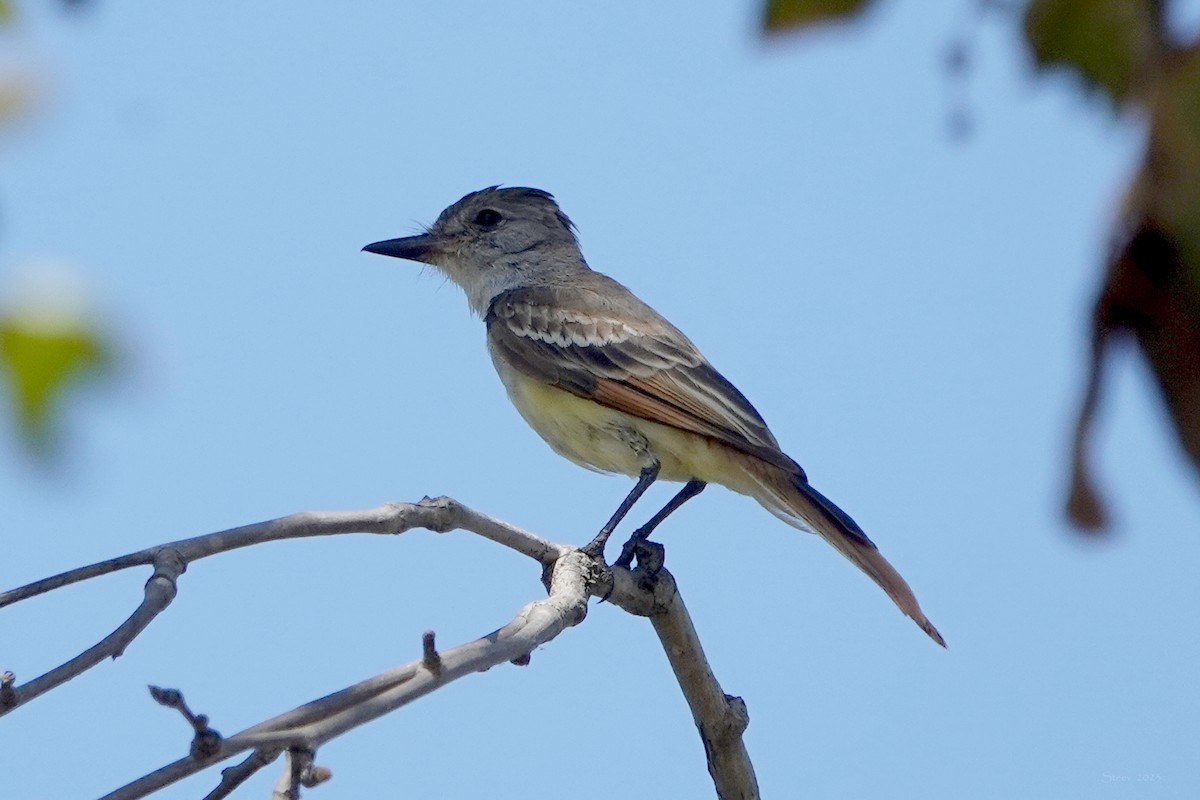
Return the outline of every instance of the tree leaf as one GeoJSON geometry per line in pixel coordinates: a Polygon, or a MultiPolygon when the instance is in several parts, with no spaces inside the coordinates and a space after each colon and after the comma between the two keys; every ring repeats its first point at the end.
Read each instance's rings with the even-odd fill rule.
{"type": "Polygon", "coordinates": [[[1128,100],[1138,87],[1139,78],[1149,60],[1155,57],[1157,46],[1155,0],[1032,0],[1026,9],[1024,21],[1025,36],[1039,67],[1065,66],[1080,76],[1088,87],[1104,92],[1116,105],[1128,100]]]}
{"type": "Polygon", "coordinates": [[[84,319],[25,312],[11,314],[0,320],[0,373],[7,376],[20,434],[35,455],[50,455],[57,440],[59,409],[63,393],[83,376],[103,372],[110,363],[107,348],[95,330],[84,319]]]}
{"type": "Polygon", "coordinates": [[[763,32],[772,33],[809,26],[821,22],[853,16],[865,8],[873,0],[767,0],[764,8],[763,21],[763,32]]]}

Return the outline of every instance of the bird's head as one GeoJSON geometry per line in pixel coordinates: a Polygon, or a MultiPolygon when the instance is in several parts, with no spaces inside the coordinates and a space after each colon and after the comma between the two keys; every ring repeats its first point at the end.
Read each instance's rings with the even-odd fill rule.
{"type": "Polygon", "coordinates": [[[464,289],[474,310],[481,315],[495,296],[502,292],[566,270],[586,268],[578,248],[574,226],[549,193],[539,189],[520,187],[490,187],[467,195],[444,210],[433,224],[422,234],[372,243],[364,247],[365,251],[433,265],[464,289]]]}

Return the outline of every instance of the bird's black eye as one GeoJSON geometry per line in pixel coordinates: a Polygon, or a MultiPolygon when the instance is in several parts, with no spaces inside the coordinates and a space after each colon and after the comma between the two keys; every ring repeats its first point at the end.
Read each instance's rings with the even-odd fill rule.
{"type": "Polygon", "coordinates": [[[493,209],[482,209],[476,216],[474,222],[483,227],[493,227],[499,223],[502,218],[500,213],[493,209]]]}

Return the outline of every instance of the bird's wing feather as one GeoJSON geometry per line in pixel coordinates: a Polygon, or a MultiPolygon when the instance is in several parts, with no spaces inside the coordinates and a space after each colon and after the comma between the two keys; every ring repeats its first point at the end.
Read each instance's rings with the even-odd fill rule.
{"type": "Polygon", "coordinates": [[[603,293],[554,287],[516,289],[498,295],[486,315],[489,343],[513,366],[527,376],[631,415],[711,438],[802,476],[804,471],[779,449],[778,443],[750,402],[709,364],[685,336],[616,282],[603,293]],[[639,305],[637,320],[613,306],[610,297],[615,286],[624,294],[623,301],[639,305]]]}

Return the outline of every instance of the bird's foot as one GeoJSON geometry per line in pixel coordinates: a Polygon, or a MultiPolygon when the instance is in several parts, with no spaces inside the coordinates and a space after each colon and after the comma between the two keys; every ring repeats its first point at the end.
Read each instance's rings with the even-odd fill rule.
{"type": "Polygon", "coordinates": [[[631,568],[636,558],[637,571],[641,573],[639,581],[642,588],[647,589],[664,566],[665,560],[665,548],[662,544],[645,539],[635,534],[623,546],[621,555],[614,564],[615,567],[631,568]]]}

